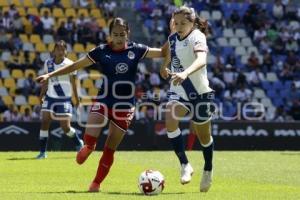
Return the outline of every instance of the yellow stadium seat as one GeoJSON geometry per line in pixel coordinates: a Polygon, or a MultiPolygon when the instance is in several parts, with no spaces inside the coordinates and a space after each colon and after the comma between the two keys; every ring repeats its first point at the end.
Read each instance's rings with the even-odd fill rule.
{"type": "Polygon", "coordinates": [[[15,97],[16,95],[16,87],[12,88],[10,88],[8,92],[10,96],[15,97]]]}
{"type": "Polygon", "coordinates": [[[10,0],[10,3],[16,5],[14,6],[19,6],[17,7],[22,6],[21,1],[19,0],[10,0]]]}
{"type": "Polygon", "coordinates": [[[81,16],[82,14],[86,17],[90,16],[89,15],[88,10],[84,8],[80,8],[79,10],[78,8],[77,16],[81,16]]]}
{"type": "Polygon", "coordinates": [[[107,26],[105,19],[101,18],[96,20],[98,21],[97,22],[99,26],[104,28],[105,27],[107,26]]]}
{"type": "Polygon", "coordinates": [[[29,7],[27,11],[28,14],[30,14],[38,16],[40,15],[37,8],[35,7],[29,7]]]}
{"type": "Polygon", "coordinates": [[[19,79],[20,78],[24,78],[24,75],[22,70],[18,69],[14,69],[13,71],[12,69],[12,78],[19,79]]]}
{"type": "Polygon", "coordinates": [[[42,43],[40,36],[41,35],[36,34],[32,34],[31,36],[30,34],[30,42],[35,44],[42,43]]]}
{"type": "Polygon", "coordinates": [[[62,18],[58,18],[56,25],[58,29],[59,25],[60,26],[63,21],[66,23],[67,22],[67,18],[63,17],[62,18]]]}
{"type": "Polygon", "coordinates": [[[24,7],[34,7],[35,6],[33,2],[32,1],[34,0],[24,0],[23,3],[24,7]]]}
{"type": "Polygon", "coordinates": [[[9,2],[6,0],[1,0],[0,3],[0,7],[9,6],[9,2]]]}
{"type": "Polygon", "coordinates": [[[71,8],[72,6],[71,1],[69,0],[61,0],[61,3],[64,8],[71,8]]]}
{"type": "Polygon", "coordinates": [[[46,52],[47,50],[47,49],[44,43],[37,43],[35,47],[35,50],[38,52],[46,52]]]}
{"type": "Polygon", "coordinates": [[[9,9],[9,6],[5,6],[3,7],[2,8],[2,13],[9,11],[10,7],[9,9]]]}
{"type": "Polygon", "coordinates": [[[89,51],[96,47],[96,45],[94,44],[88,43],[86,47],[86,51],[89,51]]]}
{"type": "Polygon", "coordinates": [[[30,62],[32,63],[35,58],[36,57],[35,52],[30,52],[29,55],[30,62]]]}
{"type": "Polygon", "coordinates": [[[51,16],[51,10],[48,8],[43,7],[42,9],[41,7],[40,13],[40,17],[44,16],[44,12],[47,11],[48,11],[48,16],[51,16]]]}
{"type": "Polygon", "coordinates": [[[15,79],[13,78],[5,78],[4,81],[4,86],[7,88],[15,88],[16,86],[15,79]]]}
{"type": "Polygon", "coordinates": [[[18,12],[20,16],[26,16],[26,13],[24,8],[22,7],[17,7],[18,12]]]}
{"type": "Polygon", "coordinates": [[[3,61],[0,61],[0,69],[5,69],[5,66],[3,61]]]}
{"type": "Polygon", "coordinates": [[[99,71],[97,70],[90,70],[89,74],[89,78],[93,80],[96,80],[101,78],[101,75],[99,71]]]}
{"type": "Polygon", "coordinates": [[[27,34],[20,34],[19,36],[22,42],[25,43],[29,42],[27,34]]]}
{"type": "Polygon", "coordinates": [[[76,14],[76,10],[73,8],[67,8],[65,12],[65,16],[67,17],[72,16],[75,18],[77,15],[76,14]]]}
{"type": "Polygon", "coordinates": [[[83,44],[76,43],[75,45],[74,43],[73,50],[76,54],[77,53],[85,52],[85,48],[84,48],[83,44]]]}
{"type": "Polygon", "coordinates": [[[53,11],[52,16],[58,18],[64,17],[65,16],[63,10],[60,8],[54,8],[53,11]]]}
{"type": "Polygon", "coordinates": [[[94,80],[88,79],[84,79],[82,85],[82,87],[87,88],[91,88],[95,87],[93,81],[94,80]]]}
{"type": "Polygon", "coordinates": [[[27,107],[30,111],[31,114],[32,110],[32,107],[29,105],[21,105],[19,111],[22,115],[23,114],[25,113],[25,109],[27,109],[27,107]]]}
{"type": "Polygon", "coordinates": [[[37,74],[36,76],[36,71],[32,69],[26,69],[25,72],[25,77],[28,78],[30,74],[33,74],[33,77],[36,78],[37,74]]]}
{"type": "Polygon", "coordinates": [[[88,95],[92,97],[96,97],[99,91],[97,88],[89,88],[88,91],[88,95]]]}
{"type": "Polygon", "coordinates": [[[37,6],[44,2],[44,0],[34,0],[35,2],[36,7],[37,6]]]}
{"type": "Polygon", "coordinates": [[[3,96],[2,99],[5,105],[8,105],[6,106],[14,104],[14,102],[11,96],[3,96]]]}
{"type": "Polygon", "coordinates": [[[31,105],[39,105],[40,103],[39,98],[36,96],[30,95],[28,98],[28,104],[31,105]]]}
{"type": "Polygon", "coordinates": [[[54,43],[50,43],[49,45],[48,43],[48,51],[50,51],[50,52],[54,50],[55,43],[54,45],[54,43]]]}
{"type": "Polygon", "coordinates": [[[3,87],[3,83],[1,78],[0,81],[0,87],[3,87]]]}
{"type": "Polygon", "coordinates": [[[73,53],[72,51],[72,53],[68,53],[67,57],[71,60],[74,61],[76,61],[78,58],[76,54],[77,53],[73,53]]]}
{"type": "Polygon", "coordinates": [[[101,14],[100,9],[92,9],[91,12],[91,16],[97,18],[101,18],[102,17],[101,14]]]}

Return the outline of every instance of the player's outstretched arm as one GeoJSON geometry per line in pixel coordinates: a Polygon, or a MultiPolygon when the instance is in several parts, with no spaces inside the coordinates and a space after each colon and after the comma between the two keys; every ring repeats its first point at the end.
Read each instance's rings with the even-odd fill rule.
{"type": "Polygon", "coordinates": [[[76,77],[75,75],[71,75],[70,78],[72,86],[73,92],[74,98],[75,96],[75,101],[74,106],[77,107],[79,106],[79,98],[77,90],[76,77]]]}
{"type": "Polygon", "coordinates": [[[161,48],[149,48],[149,49],[146,55],[146,58],[158,58],[163,57],[162,50],[161,48]]]}
{"type": "Polygon", "coordinates": [[[58,76],[71,73],[72,72],[79,69],[92,65],[94,63],[86,56],[82,58],[73,63],[74,64],[67,65],[50,73],[48,73],[44,75],[42,75],[36,78],[36,81],[40,83],[44,83],[50,78],[56,76],[58,76]]]}
{"type": "Polygon", "coordinates": [[[168,78],[170,74],[169,65],[171,61],[169,47],[169,45],[167,41],[163,46],[162,49],[162,53],[164,57],[164,61],[160,69],[160,74],[162,78],[166,79],[168,78]]]}
{"type": "Polygon", "coordinates": [[[197,52],[196,53],[197,58],[194,61],[187,69],[182,72],[178,73],[172,73],[172,80],[174,80],[173,84],[175,85],[179,85],[190,75],[199,70],[206,65],[207,52],[201,51],[197,52]]]}

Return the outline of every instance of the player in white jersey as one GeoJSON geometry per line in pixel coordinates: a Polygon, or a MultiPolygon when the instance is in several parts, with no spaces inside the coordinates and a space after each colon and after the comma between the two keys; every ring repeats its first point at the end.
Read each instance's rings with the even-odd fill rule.
{"type": "MultiPolygon", "coordinates": [[[[46,151],[50,125],[53,118],[57,119],[60,123],[60,125],[66,135],[74,140],[77,151],[83,146],[83,141],[81,140],[73,127],[71,127],[72,107],[71,100],[73,91],[76,101],[75,106],[78,106],[79,100],[76,88],[75,79],[76,72],[70,75],[64,75],[52,78],[46,83],[42,87],[40,98],[42,105],[41,113],[42,117],[41,121],[40,140],[40,152],[36,159],[42,159],[47,157],[46,151]]],[[[48,73],[65,66],[74,63],[70,59],[66,58],[67,51],[67,47],[65,42],[61,40],[61,41],[56,42],[52,53],[52,57],[46,60],[44,66],[45,73],[48,73]]]]}
{"type": "Polygon", "coordinates": [[[203,154],[205,161],[203,174],[200,186],[200,192],[207,192],[211,186],[212,178],[213,140],[211,136],[211,119],[214,109],[212,101],[214,98],[214,92],[209,86],[207,75],[206,62],[208,48],[206,42],[206,34],[208,27],[207,21],[200,19],[195,12],[193,8],[183,6],[174,12],[173,16],[174,22],[175,32],[168,37],[169,51],[165,64],[162,66],[161,73],[162,77],[166,78],[171,74],[171,82],[169,100],[166,110],[166,120],[167,134],[170,139],[176,154],[179,159],[181,166],[181,176],[180,180],[182,184],[190,183],[193,172],[193,168],[189,163],[185,153],[181,132],[178,126],[180,118],[184,117],[189,112],[192,118],[193,128],[203,148],[203,154]],[[168,69],[167,66],[171,61],[171,73],[168,69]]]}

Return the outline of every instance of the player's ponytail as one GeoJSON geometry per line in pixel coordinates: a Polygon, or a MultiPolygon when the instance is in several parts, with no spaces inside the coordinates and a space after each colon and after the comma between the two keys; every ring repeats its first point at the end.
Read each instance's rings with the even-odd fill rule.
{"type": "Polygon", "coordinates": [[[128,22],[122,18],[118,17],[116,19],[115,17],[109,25],[109,31],[110,35],[112,33],[112,29],[116,26],[120,26],[124,27],[124,28],[128,35],[130,31],[129,28],[128,22]]]}
{"type": "Polygon", "coordinates": [[[208,35],[209,31],[208,21],[207,20],[202,18],[198,16],[196,16],[195,21],[195,23],[194,21],[196,27],[203,33],[206,35],[208,35]]]}
{"type": "Polygon", "coordinates": [[[198,29],[206,35],[208,34],[208,22],[207,20],[200,17],[198,15],[194,9],[186,6],[181,6],[181,7],[177,9],[174,13],[174,15],[179,14],[183,14],[187,20],[193,23],[194,23],[194,27],[198,29]]]}

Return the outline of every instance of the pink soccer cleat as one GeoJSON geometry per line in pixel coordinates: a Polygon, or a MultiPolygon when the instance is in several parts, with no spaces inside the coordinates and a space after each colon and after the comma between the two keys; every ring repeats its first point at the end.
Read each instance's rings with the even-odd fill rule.
{"type": "Polygon", "coordinates": [[[85,161],[93,151],[93,149],[91,149],[86,145],[85,145],[79,150],[81,151],[78,151],[76,158],[76,162],[79,164],[83,164],[85,161]]]}
{"type": "Polygon", "coordinates": [[[101,185],[95,182],[92,182],[89,188],[88,192],[99,192],[100,186],[101,185]]]}

